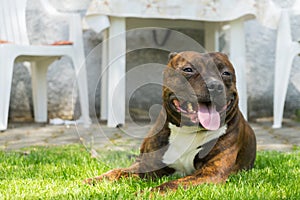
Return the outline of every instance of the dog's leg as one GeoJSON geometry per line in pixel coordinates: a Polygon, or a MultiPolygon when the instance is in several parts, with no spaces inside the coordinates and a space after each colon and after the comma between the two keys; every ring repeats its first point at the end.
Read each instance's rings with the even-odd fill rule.
{"type": "Polygon", "coordinates": [[[237,153],[238,152],[236,147],[232,147],[223,151],[222,153],[217,155],[207,163],[197,170],[191,175],[171,181],[165,183],[153,189],[163,192],[167,190],[175,190],[179,187],[187,188],[191,186],[196,186],[200,184],[207,183],[221,183],[225,182],[230,174],[237,171],[237,167],[235,163],[236,159],[237,153]]]}
{"type": "Polygon", "coordinates": [[[141,162],[136,162],[131,166],[127,168],[123,168],[115,169],[109,171],[99,176],[92,178],[86,179],[84,182],[88,184],[94,184],[104,179],[106,179],[112,181],[117,180],[121,178],[133,177],[138,178],[143,178],[152,179],[161,177],[165,175],[169,175],[173,173],[175,171],[163,164],[151,165],[141,162]]]}
{"type": "Polygon", "coordinates": [[[141,174],[138,173],[140,167],[138,162],[127,168],[120,168],[111,170],[99,176],[93,178],[89,178],[85,180],[84,179],[84,183],[90,184],[94,184],[103,180],[104,179],[110,180],[111,181],[118,180],[123,177],[124,178],[131,176],[134,177],[140,177],[141,174]]]}

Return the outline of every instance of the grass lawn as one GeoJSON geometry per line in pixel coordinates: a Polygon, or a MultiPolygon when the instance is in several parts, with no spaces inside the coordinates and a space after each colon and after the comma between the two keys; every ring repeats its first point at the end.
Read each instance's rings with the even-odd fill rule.
{"type": "MultiPolygon", "coordinates": [[[[83,146],[77,145],[72,146],[41,148],[43,147],[30,148],[25,150],[12,152],[6,152],[0,151],[0,199],[149,199],[150,194],[149,189],[169,180],[174,179],[174,177],[165,177],[155,181],[150,181],[130,179],[125,179],[115,182],[103,182],[95,186],[83,185],[82,180],[88,177],[93,177],[116,167],[128,166],[133,160],[128,156],[135,152],[127,152],[109,151],[101,152],[101,159],[93,159],[83,146]],[[144,193],[139,193],[142,189],[144,193]]],[[[151,195],[153,199],[222,199],[295,199],[300,200],[300,150],[299,148],[291,153],[263,152],[258,152],[257,160],[254,169],[250,171],[231,176],[226,184],[212,185],[214,184],[207,184],[193,187],[186,191],[180,189],[175,192],[171,192],[164,196],[156,194],[151,195]]]]}

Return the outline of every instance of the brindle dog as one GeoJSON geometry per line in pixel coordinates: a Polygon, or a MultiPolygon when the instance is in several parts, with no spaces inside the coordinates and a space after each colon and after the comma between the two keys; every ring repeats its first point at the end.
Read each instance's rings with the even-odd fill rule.
{"type": "Polygon", "coordinates": [[[158,117],[157,121],[144,140],[140,149],[140,154],[134,164],[127,168],[114,169],[105,173],[98,177],[87,179],[86,182],[91,183],[105,179],[116,180],[122,177],[126,177],[131,176],[143,178],[155,178],[176,173],[182,176],[181,178],[160,185],[157,189],[161,190],[172,189],[176,189],[180,186],[184,187],[193,186],[203,183],[216,183],[225,182],[230,174],[234,173],[240,170],[247,170],[253,167],[256,155],[256,139],[253,131],[249,125],[245,120],[238,107],[238,95],[236,87],[236,78],[234,68],[226,55],[221,53],[210,53],[204,54],[188,51],[189,52],[174,53],[170,53],[168,65],[164,72],[163,101],[163,109],[158,117]]]}

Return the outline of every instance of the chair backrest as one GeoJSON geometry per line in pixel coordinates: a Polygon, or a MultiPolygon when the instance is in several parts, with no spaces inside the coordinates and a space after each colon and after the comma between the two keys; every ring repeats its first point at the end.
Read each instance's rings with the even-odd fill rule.
{"type": "Polygon", "coordinates": [[[27,0],[0,0],[0,40],[3,40],[16,43],[17,44],[29,44],[26,25],[26,8],[27,0]]]}

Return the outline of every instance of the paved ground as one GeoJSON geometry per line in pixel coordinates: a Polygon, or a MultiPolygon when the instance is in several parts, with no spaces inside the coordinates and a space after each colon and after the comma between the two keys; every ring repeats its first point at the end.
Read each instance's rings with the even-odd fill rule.
{"type": "MultiPolygon", "coordinates": [[[[138,148],[142,140],[151,126],[149,125],[139,125],[131,123],[119,128],[109,128],[104,125],[106,124],[93,124],[88,128],[72,125],[55,125],[31,123],[15,123],[9,125],[8,131],[0,132],[0,150],[6,150],[19,149],[24,147],[35,146],[63,145],[67,144],[80,143],[90,149],[112,149],[125,150],[134,148],[138,148]]],[[[290,151],[296,146],[300,146],[300,123],[289,120],[285,121],[282,129],[272,129],[270,120],[259,120],[256,122],[251,124],[256,134],[257,140],[257,150],[264,150],[290,151]]]]}

